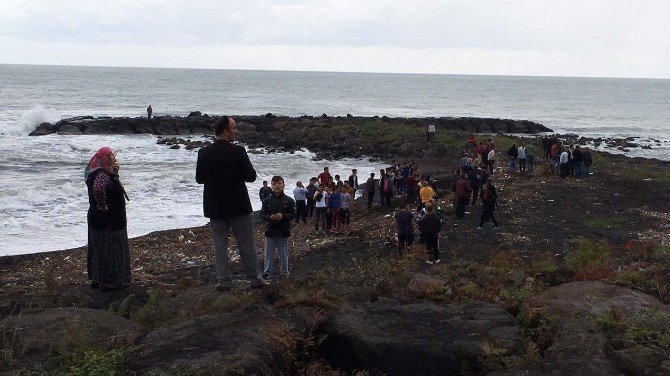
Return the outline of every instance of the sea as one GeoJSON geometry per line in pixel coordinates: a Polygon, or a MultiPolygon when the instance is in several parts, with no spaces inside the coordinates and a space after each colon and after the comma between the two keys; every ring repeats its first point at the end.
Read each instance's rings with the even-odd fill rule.
{"type": "MultiPolygon", "coordinates": [[[[140,236],[153,231],[202,225],[208,222],[202,215],[202,187],[195,183],[196,151],[174,150],[156,144],[156,137],[149,135],[55,136],[28,137],[38,124],[75,116],[146,116],[146,107],[151,103],[155,116],[166,115],[184,116],[193,111],[211,114],[248,115],[336,115],[421,117],[428,116],[463,116],[525,119],[541,123],[560,133],[572,133],[592,137],[640,137],[635,141],[652,149],[632,149],[628,155],[670,160],[670,80],[646,79],[486,76],[181,69],[0,65],[0,256],[59,250],[86,245],[86,226],[87,196],[83,173],[86,163],[99,147],[108,146],[118,151],[121,178],[131,199],[127,207],[129,236],[140,236]]],[[[352,168],[358,168],[361,179],[382,166],[365,158],[334,161],[316,160],[313,151],[303,150],[293,153],[269,153],[262,152],[249,155],[260,179],[248,185],[253,208],[261,208],[257,195],[261,181],[279,173],[286,178],[288,194],[297,180],[307,180],[329,166],[332,172],[348,177],[352,168]]]]}

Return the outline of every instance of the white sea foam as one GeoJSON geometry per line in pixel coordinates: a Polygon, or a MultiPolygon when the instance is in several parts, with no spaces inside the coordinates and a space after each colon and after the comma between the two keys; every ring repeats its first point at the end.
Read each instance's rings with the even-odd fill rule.
{"type": "Polygon", "coordinates": [[[14,124],[10,123],[5,123],[3,127],[0,130],[3,134],[18,135],[22,135],[27,134],[34,130],[39,125],[44,122],[55,123],[61,120],[62,116],[58,111],[52,108],[41,106],[43,105],[35,105],[29,110],[22,114],[20,120],[14,124]]]}
{"type": "MultiPolygon", "coordinates": [[[[121,165],[121,178],[131,199],[127,204],[129,236],[139,236],[152,231],[201,225],[207,222],[202,215],[202,187],[195,182],[196,151],[174,150],[156,144],[155,136],[145,135],[66,136],[50,135],[41,137],[5,136],[0,144],[0,165],[4,166],[0,183],[0,256],[62,249],[84,245],[86,241],[86,214],[88,207],[88,199],[83,177],[83,170],[93,152],[104,146],[109,146],[118,151],[118,158],[121,165]]],[[[360,176],[365,176],[380,167],[363,160],[313,161],[314,153],[303,149],[294,154],[284,153],[249,154],[258,174],[257,182],[247,184],[254,209],[261,209],[257,194],[263,181],[274,175],[283,175],[287,183],[286,193],[291,194],[297,180],[305,181],[322,171],[324,166],[330,166],[332,171],[348,178],[351,168],[358,168],[360,176]]]]}

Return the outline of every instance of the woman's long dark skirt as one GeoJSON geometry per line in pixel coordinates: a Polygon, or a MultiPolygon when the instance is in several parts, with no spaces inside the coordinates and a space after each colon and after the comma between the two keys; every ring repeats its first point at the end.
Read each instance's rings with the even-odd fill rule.
{"type": "Polygon", "coordinates": [[[130,284],[131,280],[131,274],[127,230],[114,231],[96,230],[88,228],[88,243],[87,266],[89,279],[96,282],[113,287],[121,287],[130,284]]]}

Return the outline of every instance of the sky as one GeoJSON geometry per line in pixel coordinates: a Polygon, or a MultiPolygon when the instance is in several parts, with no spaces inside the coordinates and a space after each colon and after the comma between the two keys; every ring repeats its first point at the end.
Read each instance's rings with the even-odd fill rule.
{"type": "Polygon", "coordinates": [[[277,70],[560,76],[670,78],[670,0],[601,0],[412,0],[329,0],[296,1],[242,0],[237,1],[169,0],[1,0],[0,5],[0,64],[28,64],[277,70]]]}

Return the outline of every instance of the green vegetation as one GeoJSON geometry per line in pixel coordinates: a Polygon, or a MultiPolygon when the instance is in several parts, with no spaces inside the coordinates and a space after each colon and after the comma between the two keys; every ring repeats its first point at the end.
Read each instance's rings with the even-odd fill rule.
{"type": "Polygon", "coordinates": [[[623,217],[610,217],[606,218],[601,218],[589,219],[584,222],[584,224],[587,228],[594,229],[616,229],[621,228],[627,223],[627,219],[623,217]]]}
{"type": "Polygon", "coordinates": [[[577,272],[578,276],[584,279],[599,280],[610,275],[612,270],[610,257],[611,249],[609,245],[605,240],[599,243],[595,243],[587,238],[580,238],[578,244],[565,258],[567,265],[577,272]]]}
{"type": "Polygon", "coordinates": [[[617,348],[626,348],[635,345],[653,345],[658,346],[666,350],[670,349],[670,314],[658,308],[648,308],[637,312],[625,318],[615,312],[609,312],[596,318],[602,329],[611,336],[614,344],[617,348]]]}
{"type": "Polygon", "coordinates": [[[87,350],[82,353],[72,353],[62,354],[59,358],[61,365],[65,371],[61,373],[62,375],[77,376],[115,376],[124,374],[124,367],[126,360],[126,349],[120,349],[104,350],[96,349],[87,350]]]}

